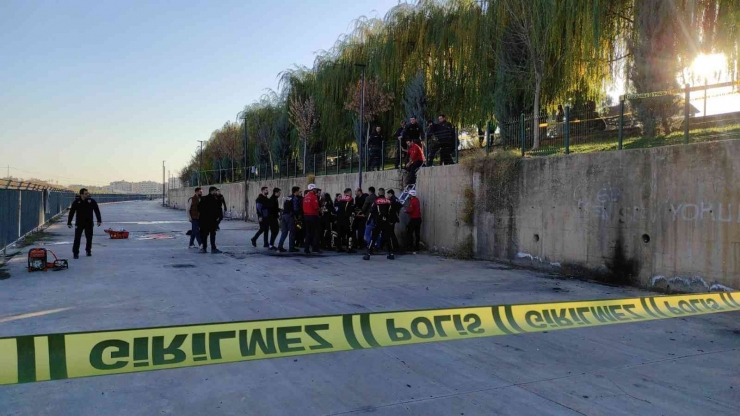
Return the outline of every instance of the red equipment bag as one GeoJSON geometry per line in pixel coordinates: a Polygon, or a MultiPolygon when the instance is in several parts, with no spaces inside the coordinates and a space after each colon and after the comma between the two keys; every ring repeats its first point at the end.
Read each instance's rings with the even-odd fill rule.
{"type": "Polygon", "coordinates": [[[58,259],[53,251],[42,248],[32,248],[28,254],[28,272],[39,271],[45,271],[49,269],[56,271],[68,269],[68,260],[64,259],[58,259]],[[54,257],[54,261],[49,262],[49,254],[54,257]]]}
{"type": "Polygon", "coordinates": [[[120,231],[116,231],[111,229],[107,229],[103,231],[109,234],[111,239],[128,239],[129,237],[129,232],[125,230],[120,231]]]}

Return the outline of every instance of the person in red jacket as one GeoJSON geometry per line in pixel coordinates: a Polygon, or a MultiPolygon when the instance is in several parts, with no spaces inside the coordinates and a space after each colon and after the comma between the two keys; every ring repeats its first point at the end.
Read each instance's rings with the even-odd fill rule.
{"type": "Polygon", "coordinates": [[[409,157],[409,161],[406,165],[406,169],[409,173],[407,184],[415,184],[416,180],[416,173],[421,166],[424,162],[424,158],[423,151],[419,145],[415,143],[409,138],[407,138],[407,142],[409,157]]]}
{"type": "Polygon", "coordinates": [[[309,192],[303,199],[302,205],[303,211],[304,225],[306,229],[306,234],[304,248],[304,253],[309,254],[311,249],[318,254],[322,252],[319,248],[320,220],[319,215],[319,203],[315,184],[309,184],[308,188],[309,192]]]}
{"type": "Polygon", "coordinates": [[[415,255],[420,249],[420,234],[422,218],[419,200],[416,196],[416,190],[411,190],[409,193],[410,196],[409,201],[409,206],[406,211],[410,219],[407,227],[408,241],[413,242],[413,246],[411,250],[415,255]]]}

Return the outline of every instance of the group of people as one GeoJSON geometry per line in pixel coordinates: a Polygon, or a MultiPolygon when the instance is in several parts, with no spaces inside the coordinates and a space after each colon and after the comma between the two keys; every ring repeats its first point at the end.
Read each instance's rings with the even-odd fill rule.
{"type": "MultiPolygon", "coordinates": [[[[414,184],[416,180],[416,174],[419,168],[426,162],[431,167],[438,153],[440,157],[440,164],[447,165],[454,163],[453,156],[455,145],[455,136],[454,127],[447,119],[445,114],[439,114],[437,124],[429,121],[425,132],[418,123],[416,117],[412,115],[408,124],[402,119],[400,127],[393,135],[399,140],[404,168],[409,172],[407,184],[414,184]],[[425,136],[425,142],[422,141],[422,136],[425,136]],[[425,157],[424,145],[427,152],[425,157]]],[[[369,170],[381,169],[382,157],[384,138],[380,126],[377,126],[368,139],[369,170]]],[[[399,169],[399,162],[397,158],[395,168],[399,169]]]]}
{"type": "MultiPolygon", "coordinates": [[[[324,250],[353,253],[360,249],[367,249],[366,260],[374,250],[387,247],[389,259],[394,259],[394,255],[400,248],[395,232],[395,225],[400,222],[400,215],[403,207],[392,189],[386,191],[380,187],[377,195],[374,187],[369,187],[369,193],[365,193],[359,188],[354,191],[354,198],[352,188],[346,188],[342,194],[336,194],[334,198],[311,183],[305,191],[296,186],[292,187],[290,196],[282,199],[282,190],[275,187],[269,197],[269,188],[263,186],[256,202],[256,210],[260,228],[250,241],[255,248],[260,237],[263,239],[263,247],[280,252],[299,252],[302,247],[305,254],[320,253],[324,250]],[[287,250],[285,246],[286,239],[288,244],[287,250]]],[[[409,230],[413,240],[412,251],[418,251],[420,243],[421,213],[419,201],[416,197],[416,191],[410,191],[409,206],[406,212],[410,215],[409,230]]]]}
{"type": "Polygon", "coordinates": [[[199,248],[204,253],[208,252],[208,241],[210,240],[212,253],[216,254],[221,252],[216,246],[216,233],[219,229],[220,223],[223,218],[224,212],[227,208],[225,200],[219,189],[214,186],[210,186],[208,195],[203,196],[202,188],[197,187],[194,194],[188,201],[188,218],[191,224],[189,248],[199,248]],[[198,245],[193,244],[197,241],[198,245]]]}
{"type": "MultiPolygon", "coordinates": [[[[290,195],[282,198],[282,189],[274,188],[271,195],[268,187],[262,187],[255,205],[260,228],[250,240],[255,248],[261,236],[264,248],[280,252],[299,252],[299,246],[307,254],[331,250],[354,253],[362,249],[366,250],[365,259],[369,260],[374,250],[387,248],[387,259],[393,259],[400,248],[394,227],[399,223],[404,206],[396,196],[394,190],[370,187],[367,194],[360,187],[353,192],[351,188],[346,188],[342,194],[336,194],[334,199],[312,183],[304,192],[297,186],[292,187],[290,195]]],[[[223,216],[222,204],[226,205],[217,187],[211,187],[207,196],[202,196],[202,189],[196,188],[189,207],[188,214],[192,224],[190,246],[197,242],[203,252],[207,252],[208,242],[210,238],[212,253],[220,253],[215,244],[216,231],[223,216]]],[[[405,211],[409,217],[407,229],[410,250],[416,253],[420,250],[421,208],[415,190],[410,190],[405,211]]]]}

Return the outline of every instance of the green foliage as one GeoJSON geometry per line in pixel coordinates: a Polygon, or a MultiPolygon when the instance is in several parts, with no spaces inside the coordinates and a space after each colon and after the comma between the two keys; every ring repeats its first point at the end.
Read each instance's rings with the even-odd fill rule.
{"type": "MultiPolygon", "coordinates": [[[[279,91],[245,108],[250,140],[250,164],[281,161],[288,157],[298,157],[302,150],[295,127],[285,123],[290,101],[313,98],[318,124],[308,140],[309,151],[336,150],[355,146],[359,129],[356,111],[346,109],[348,93],[359,81],[364,66],[367,79],[375,81],[388,96],[387,108],[369,116],[387,132],[393,131],[399,121],[413,113],[424,119],[442,111],[456,125],[483,125],[489,121],[505,122],[521,114],[549,110],[562,103],[602,102],[608,84],[619,74],[627,75],[629,92],[646,92],[676,87],[677,68],[685,67],[700,52],[726,52],[735,72],[737,67],[740,8],[739,0],[449,0],[399,4],[381,18],[358,17],[351,32],[340,37],[332,48],[318,53],[311,68],[296,66],[279,73],[279,91]]],[[[652,136],[651,120],[658,120],[668,131],[667,117],[675,103],[665,100],[653,100],[649,107],[635,102],[636,111],[652,136]]],[[[196,154],[181,176],[189,178],[200,157],[196,154]]],[[[205,153],[218,152],[212,138],[205,153]]]]}

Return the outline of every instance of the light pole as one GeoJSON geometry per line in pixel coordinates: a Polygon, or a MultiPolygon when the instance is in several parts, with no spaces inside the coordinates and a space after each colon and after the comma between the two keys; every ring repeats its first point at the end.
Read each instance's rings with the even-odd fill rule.
{"type": "Polygon", "coordinates": [[[201,177],[202,167],[203,149],[203,145],[204,141],[198,140],[200,144],[200,155],[199,162],[198,181],[198,185],[200,188],[201,184],[201,177]]]}
{"type": "Polygon", "coordinates": [[[247,221],[248,218],[247,215],[249,203],[248,196],[248,146],[247,123],[246,111],[242,111],[237,114],[237,119],[243,118],[244,122],[243,124],[244,128],[244,192],[244,208],[245,216],[244,220],[247,221]]]}
{"type": "Polygon", "coordinates": [[[165,166],[165,162],[163,159],[162,169],[163,167],[162,173],[163,177],[162,182],[163,187],[162,196],[162,205],[165,206],[165,166]]]}
{"type": "Polygon", "coordinates": [[[358,187],[361,188],[362,186],[362,166],[364,153],[363,150],[363,136],[364,128],[363,130],[364,114],[365,86],[365,72],[366,64],[354,64],[357,66],[362,68],[361,85],[360,117],[360,125],[358,149],[358,187]]]}

